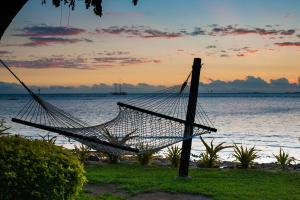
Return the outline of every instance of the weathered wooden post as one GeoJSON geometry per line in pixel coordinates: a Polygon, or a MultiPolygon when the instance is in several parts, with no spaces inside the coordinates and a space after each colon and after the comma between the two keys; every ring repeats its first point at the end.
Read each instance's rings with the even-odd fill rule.
{"type": "MultiPolygon", "coordinates": [[[[188,137],[193,135],[193,126],[195,118],[197,101],[200,72],[202,66],[201,63],[201,59],[199,58],[194,58],[194,62],[192,68],[192,74],[189,98],[186,116],[186,120],[184,132],[184,137],[188,137]]],[[[186,140],[184,140],[182,144],[182,148],[180,164],[179,171],[179,177],[188,177],[188,172],[190,156],[192,142],[192,138],[186,140]]]]}

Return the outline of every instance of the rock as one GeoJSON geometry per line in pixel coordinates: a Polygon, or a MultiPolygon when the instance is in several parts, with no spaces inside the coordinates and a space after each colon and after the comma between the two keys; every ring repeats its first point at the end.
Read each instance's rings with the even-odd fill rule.
{"type": "Polygon", "coordinates": [[[150,162],[154,165],[166,167],[171,165],[169,163],[168,160],[164,159],[163,159],[158,158],[153,160],[150,162]]]}
{"type": "Polygon", "coordinates": [[[295,164],[294,167],[295,170],[300,171],[300,162],[299,164],[295,164]]]}
{"type": "Polygon", "coordinates": [[[89,155],[88,160],[89,161],[96,161],[96,162],[100,161],[100,158],[96,155],[89,155]]]}
{"type": "Polygon", "coordinates": [[[227,161],[222,161],[220,164],[220,168],[228,169],[232,169],[237,168],[238,164],[239,163],[227,161]]]}

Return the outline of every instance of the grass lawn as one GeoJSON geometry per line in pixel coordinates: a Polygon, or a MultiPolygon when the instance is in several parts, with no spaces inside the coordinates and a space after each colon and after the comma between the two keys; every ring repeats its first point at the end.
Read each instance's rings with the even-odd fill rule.
{"type": "MultiPolygon", "coordinates": [[[[117,165],[93,165],[86,168],[86,173],[89,183],[96,184],[115,183],[132,195],[139,193],[155,191],[176,192],[199,194],[208,196],[215,200],[249,199],[274,200],[285,199],[292,200],[300,200],[300,172],[292,171],[274,171],[252,170],[230,169],[190,169],[191,180],[179,180],[174,178],[177,176],[178,170],[173,168],[155,167],[157,166],[144,167],[136,165],[115,164],[117,165]]],[[[79,200],[106,199],[120,199],[116,196],[112,195],[107,195],[96,197],[90,197],[86,194],[82,194],[79,200]]]]}

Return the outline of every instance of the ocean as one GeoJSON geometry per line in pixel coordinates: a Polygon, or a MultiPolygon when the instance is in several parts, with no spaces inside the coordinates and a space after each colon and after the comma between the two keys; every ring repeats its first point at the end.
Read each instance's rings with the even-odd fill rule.
{"type": "MultiPolygon", "coordinates": [[[[256,161],[261,162],[271,162],[275,161],[273,154],[278,154],[280,147],[300,161],[300,93],[270,94],[254,93],[252,94],[200,94],[198,101],[199,101],[218,131],[217,133],[208,134],[204,136],[205,140],[210,142],[213,138],[215,144],[226,141],[226,145],[241,144],[248,147],[255,146],[259,151],[260,158],[256,161]]],[[[58,107],[92,125],[100,124],[114,118],[118,112],[117,102],[133,96],[134,95],[120,96],[116,96],[108,94],[42,94],[43,98],[58,107]]],[[[48,132],[37,129],[14,123],[10,121],[12,117],[16,116],[22,107],[28,100],[30,96],[23,94],[12,94],[8,95],[0,94],[0,119],[7,120],[7,126],[11,127],[10,132],[34,138],[46,134],[48,132]]],[[[205,149],[199,139],[193,139],[192,153],[198,155],[205,149]]],[[[230,161],[234,159],[232,155],[232,149],[225,149],[220,154],[221,159],[230,161]]],[[[74,143],[63,137],[59,137],[57,141],[57,145],[63,145],[69,148],[73,147],[74,143]]],[[[160,154],[164,154],[163,150],[160,154]]]]}

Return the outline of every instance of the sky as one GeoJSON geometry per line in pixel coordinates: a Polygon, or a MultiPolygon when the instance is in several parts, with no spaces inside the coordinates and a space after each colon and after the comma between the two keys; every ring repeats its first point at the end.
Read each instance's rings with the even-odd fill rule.
{"type": "MultiPolygon", "coordinates": [[[[91,9],[86,10],[82,1],[78,2],[74,11],[69,11],[69,7],[54,8],[49,0],[46,5],[42,5],[40,1],[33,0],[28,2],[16,17],[5,33],[0,43],[0,58],[15,67],[11,68],[29,85],[49,86],[68,86],[77,87],[81,85],[91,86],[103,83],[107,85],[120,82],[131,84],[146,83],[152,85],[171,85],[181,83],[190,72],[193,58],[198,57],[202,58],[204,65],[201,72],[201,81],[206,84],[219,83],[229,83],[237,80],[246,81],[251,77],[257,80],[262,80],[269,84],[280,80],[293,86],[300,85],[300,0],[254,0],[250,1],[236,0],[191,0],[187,1],[177,0],[140,0],[138,6],[133,6],[130,0],[103,0],[104,15],[100,18],[94,14],[91,9]]],[[[11,83],[16,82],[4,68],[0,68],[0,82],[11,83]]]]}

